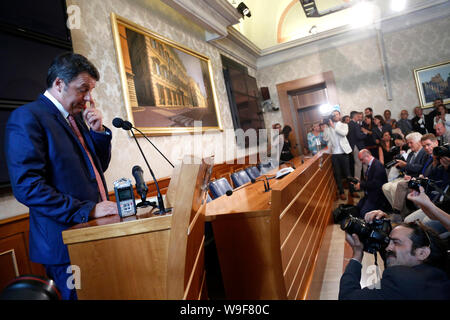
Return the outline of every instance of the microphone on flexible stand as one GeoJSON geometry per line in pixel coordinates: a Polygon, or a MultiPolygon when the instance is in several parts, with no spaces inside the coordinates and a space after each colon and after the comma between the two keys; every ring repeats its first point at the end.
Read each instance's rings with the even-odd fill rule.
{"type": "Polygon", "coordinates": [[[293,169],[297,169],[296,168],[293,162],[289,160],[285,160],[287,161],[282,161],[281,160],[280,165],[282,164],[289,163],[293,169]]]}
{"type": "Polygon", "coordinates": [[[132,129],[133,127],[131,123],[127,121],[125,121],[119,118],[115,118],[112,123],[114,127],[119,128],[121,128],[125,130],[130,130],[135,141],[144,159],[153,179],[154,180],[157,191],[157,195],[158,205],[159,211],[153,213],[156,214],[163,214],[167,213],[171,211],[171,209],[165,209],[164,204],[162,197],[157,180],[146,158],[134,133],[132,129]]]}
{"type": "Polygon", "coordinates": [[[122,128],[125,130],[129,130],[133,129],[137,131],[152,145],[167,162],[174,168],[174,166],[160,150],[156,147],[142,131],[135,127],[128,121],[124,120],[120,118],[114,118],[113,121],[113,125],[118,128],[122,128]]]}
{"type": "Polygon", "coordinates": [[[231,196],[232,195],[234,191],[239,191],[237,190],[242,189],[251,185],[257,182],[262,181],[264,184],[265,193],[271,190],[269,184],[268,179],[267,177],[263,175],[266,179],[266,180],[262,179],[257,179],[251,178],[251,184],[246,184],[239,187],[233,190],[227,190],[226,193],[227,196],[231,196]],[[267,181],[267,185],[266,186],[266,181],[267,181]]]}
{"type": "Polygon", "coordinates": [[[132,168],[132,174],[134,177],[136,181],[136,189],[141,198],[141,202],[137,204],[137,207],[141,207],[146,208],[144,207],[151,206],[156,207],[156,204],[153,202],[146,201],[146,197],[148,190],[148,188],[143,178],[143,171],[141,167],[137,165],[132,168]]]}

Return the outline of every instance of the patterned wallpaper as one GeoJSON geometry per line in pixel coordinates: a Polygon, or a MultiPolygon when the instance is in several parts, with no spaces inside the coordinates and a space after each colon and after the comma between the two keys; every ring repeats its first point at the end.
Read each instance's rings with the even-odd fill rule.
{"type": "MultiPolygon", "coordinates": [[[[228,99],[222,73],[220,51],[214,46],[206,42],[204,30],[168,6],[159,1],[151,0],[67,0],[67,7],[74,5],[79,8],[81,20],[79,28],[71,29],[74,51],[84,55],[94,63],[99,70],[101,78],[93,92],[97,107],[102,111],[105,125],[111,129],[113,134],[112,145],[112,159],[109,167],[105,174],[109,191],[113,190],[113,182],[122,177],[129,177],[135,182],[131,172],[133,165],[140,165],[144,171],[144,178],[147,182],[152,180],[150,175],[135,143],[125,131],[114,128],[111,123],[115,117],[126,118],[126,113],[111,25],[110,13],[112,12],[210,58],[223,129],[233,129],[228,99]]],[[[203,148],[203,156],[214,154],[216,161],[225,161],[237,157],[232,153],[226,154],[226,150],[241,151],[235,148],[234,136],[226,136],[223,132],[216,131],[194,136],[189,134],[172,136],[152,137],[152,141],[167,157],[175,166],[185,154],[195,154],[199,156],[203,148]]],[[[144,138],[138,138],[141,146],[157,178],[171,176],[172,168],[144,138]]],[[[1,211],[0,219],[28,212],[27,208],[18,203],[12,195],[2,195],[0,199],[1,211]]],[[[251,70],[251,74],[255,75],[255,70],[251,70]]]]}
{"type": "MultiPolygon", "coordinates": [[[[411,116],[414,106],[419,105],[412,69],[450,60],[450,19],[445,18],[398,31],[384,34],[385,49],[391,82],[392,94],[392,101],[387,100],[379,51],[376,36],[322,51],[293,60],[284,62],[257,70],[257,80],[259,86],[268,86],[273,100],[278,104],[276,85],[285,82],[306,77],[328,71],[333,71],[336,83],[339,102],[344,113],[348,114],[352,110],[361,110],[368,106],[373,107],[375,114],[382,114],[385,109],[391,109],[393,117],[397,119],[402,108],[407,108],[411,116]]],[[[281,111],[264,114],[267,125],[277,122],[282,123],[281,111]]]]}
{"type": "MultiPolygon", "coordinates": [[[[80,29],[72,31],[74,50],[88,57],[98,66],[102,78],[94,91],[98,104],[102,109],[106,125],[111,126],[111,122],[114,117],[121,117],[126,118],[126,114],[116,55],[111,28],[110,13],[112,12],[180,44],[200,53],[210,58],[213,70],[214,80],[223,128],[226,129],[233,128],[228,100],[222,75],[220,53],[218,49],[205,41],[205,35],[202,29],[162,2],[149,0],[127,1],[112,0],[104,1],[96,0],[92,1],[68,0],[68,5],[75,4],[80,7],[82,16],[82,24],[80,29]]],[[[205,148],[203,155],[216,154],[216,159],[220,157],[221,150],[213,149],[225,146],[223,133],[216,131],[206,133],[200,137],[187,134],[174,136],[152,137],[152,141],[174,164],[178,163],[185,154],[192,153],[199,155],[199,145],[205,148]]],[[[112,159],[109,170],[105,173],[109,189],[112,190],[113,181],[121,177],[131,177],[131,168],[135,165],[139,165],[144,168],[144,178],[149,181],[152,179],[145,168],[145,164],[133,140],[123,131],[113,128],[113,148],[112,159]]],[[[172,169],[150,144],[141,137],[139,140],[157,178],[171,175],[172,169]]]]}

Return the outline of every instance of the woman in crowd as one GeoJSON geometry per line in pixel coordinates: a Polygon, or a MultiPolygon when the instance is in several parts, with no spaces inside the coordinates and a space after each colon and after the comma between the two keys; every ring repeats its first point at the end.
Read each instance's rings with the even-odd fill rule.
{"type": "Polygon", "coordinates": [[[391,124],[392,128],[392,138],[395,135],[397,135],[401,137],[402,138],[404,138],[404,135],[401,129],[399,127],[398,129],[397,121],[395,120],[393,120],[391,124]]]}
{"type": "Polygon", "coordinates": [[[289,138],[290,133],[292,132],[292,128],[290,126],[286,125],[282,130],[282,134],[284,138],[284,141],[280,156],[280,160],[283,161],[288,161],[294,158],[294,156],[292,152],[292,148],[291,141],[289,138]]]}
{"type": "Polygon", "coordinates": [[[391,134],[392,128],[389,124],[386,124],[382,116],[377,114],[374,118],[374,127],[372,132],[373,134],[373,139],[378,146],[382,138],[384,130],[385,131],[389,131],[391,134]]]}
{"type": "Polygon", "coordinates": [[[308,147],[310,152],[314,155],[323,148],[323,144],[324,146],[325,142],[323,139],[323,134],[320,130],[319,122],[313,124],[312,130],[307,134],[308,147]]]}
{"type": "Polygon", "coordinates": [[[363,126],[366,130],[366,137],[364,141],[365,147],[365,148],[369,150],[375,158],[378,158],[378,150],[377,146],[373,137],[373,132],[374,126],[373,119],[371,115],[366,115],[364,118],[363,126]]]}
{"type": "Polygon", "coordinates": [[[387,124],[392,125],[392,121],[396,120],[394,119],[392,119],[391,116],[391,111],[387,109],[384,112],[384,122],[387,124]]]}
{"type": "MultiPolygon", "coordinates": [[[[383,165],[392,161],[394,157],[395,153],[391,151],[391,149],[394,145],[390,134],[388,131],[384,131],[380,144],[378,148],[379,160],[383,165]]],[[[390,169],[386,169],[387,176],[389,173],[390,169]]]]}
{"type": "Polygon", "coordinates": [[[450,114],[447,113],[447,110],[444,104],[442,104],[437,107],[437,114],[434,120],[434,128],[437,123],[442,123],[445,125],[446,129],[446,131],[449,131],[450,129],[450,114]]]}

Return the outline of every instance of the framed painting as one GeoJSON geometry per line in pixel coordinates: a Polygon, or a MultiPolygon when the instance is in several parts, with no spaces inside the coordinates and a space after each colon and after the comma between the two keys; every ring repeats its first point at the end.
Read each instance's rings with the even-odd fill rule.
{"type": "Polygon", "coordinates": [[[122,87],[128,119],[134,126],[146,134],[153,135],[166,135],[195,132],[199,132],[199,124],[202,131],[214,129],[222,130],[222,126],[216,96],[211,65],[209,58],[161,36],[112,13],[111,18],[114,38],[121,78],[122,87]]]}
{"type": "Polygon", "coordinates": [[[434,99],[441,98],[445,104],[450,103],[450,61],[416,69],[413,70],[418,94],[421,107],[424,108],[432,107],[434,99]]]}

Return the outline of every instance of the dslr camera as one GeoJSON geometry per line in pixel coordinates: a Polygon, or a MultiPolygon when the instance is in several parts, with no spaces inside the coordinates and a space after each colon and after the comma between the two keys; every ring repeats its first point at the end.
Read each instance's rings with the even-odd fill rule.
{"type": "Polygon", "coordinates": [[[341,229],[345,231],[350,234],[357,234],[360,240],[363,245],[363,250],[369,253],[376,253],[377,251],[384,250],[389,244],[390,240],[389,235],[392,229],[392,224],[391,226],[390,220],[384,219],[376,219],[371,222],[373,223],[367,223],[362,219],[354,217],[350,214],[348,217],[341,221],[341,229]]]}
{"type": "MultiPolygon", "coordinates": [[[[393,160],[385,164],[385,168],[388,169],[392,168],[398,161],[399,160],[404,160],[401,154],[397,154],[395,155],[393,160]]],[[[397,148],[399,147],[395,147],[393,148],[397,148]]]]}
{"type": "Polygon", "coordinates": [[[327,125],[329,125],[330,119],[333,123],[334,114],[332,113],[330,113],[330,114],[324,117],[323,119],[323,123],[327,125]]]}
{"type": "Polygon", "coordinates": [[[447,143],[447,144],[433,148],[433,155],[437,157],[450,157],[450,144],[447,143]]]}

